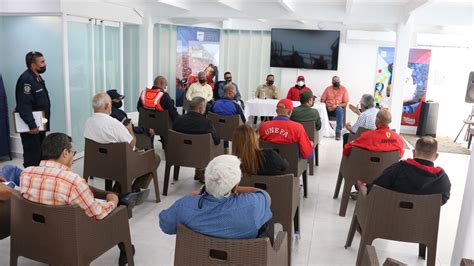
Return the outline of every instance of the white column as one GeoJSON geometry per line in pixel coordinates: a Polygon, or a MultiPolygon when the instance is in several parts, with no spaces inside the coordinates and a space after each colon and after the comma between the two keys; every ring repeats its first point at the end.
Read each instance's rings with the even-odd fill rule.
{"type": "Polygon", "coordinates": [[[390,124],[390,128],[394,129],[398,132],[400,132],[401,119],[403,103],[403,90],[406,71],[408,64],[410,46],[411,42],[412,28],[412,23],[410,19],[409,21],[403,24],[402,23],[398,25],[395,51],[394,66],[393,64],[392,82],[390,110],[392,115],[392,123],[390,124]]]}
{"type": "Polygon", "coordinates": [[[153,79],[153,57],[154,59],[153,49],[154,25],[150,16],[146,15],[143,19],[143,23],[140,27],[139,33],[140,39],[140,45],[139,43],[140,50],[139,54],[140,60],[139,59],[140,85],[140,89],[143,89],[152,85],[153,79]]]}

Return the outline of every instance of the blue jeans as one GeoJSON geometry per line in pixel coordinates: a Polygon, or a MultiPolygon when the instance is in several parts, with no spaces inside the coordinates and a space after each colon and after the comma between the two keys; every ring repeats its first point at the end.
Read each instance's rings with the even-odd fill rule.
{"type": "Polygon", "coordinates": [[[344,110],[342,107],[338,106],[334,111],[328,111],[328,115],[331,116],[331,115],[336,117],[336,133],[340,133],[342,129],[344,118],[344,110]]]}

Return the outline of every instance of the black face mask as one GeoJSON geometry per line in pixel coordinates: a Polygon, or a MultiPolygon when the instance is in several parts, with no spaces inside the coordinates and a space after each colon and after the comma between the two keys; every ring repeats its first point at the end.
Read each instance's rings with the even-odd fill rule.
{"type": "Polygon", "coordinates": [[[199,79],[199,83],[203,84],[207,81],[205,79],[201,79],[203,80],[199,79]]]}
{"type": "Polygon", "coordinates": [[[273,85],[274,83],[274,81],[272,80],[268,81],[267,82],[268,85],[273,85]]]}
{"type": "Polygon", "coordinates": [[[340,82],[333,82],[332,85],[333,83],[333,87],[339,87],[340,86],[340,82]]]}
{"type": "Polygon", "coordinates": [[[112,102],[112,106],[115,108],[117,108],[117,109],[122,107],[123,103],[122,101],[118,102],[112,102]]]}
{"type": "Polygon", "coordinates": [[[40,68],[36,71],[40,74],[43,74],[46,70],[46,66],[40,68]]]}

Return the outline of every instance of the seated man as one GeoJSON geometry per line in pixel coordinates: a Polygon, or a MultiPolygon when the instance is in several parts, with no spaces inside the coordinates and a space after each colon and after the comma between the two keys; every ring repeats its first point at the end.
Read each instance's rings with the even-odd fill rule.
{"type": "Polygon", "coordinates": [[[343,153],[344,156],[349,156],[351,151],[351,147],[357,147],[371,151],[376,152],[386,152],[398,150],[400,154],[400,159],[403,155],[404,151],[404,143],[401,137],[396,133],[390,130],[389,125],[391,121],[391,113],[387,110],[383,109],[377,112],[375,124],[376,124],[376,130],[373,130],[362,133],[359,138],[353,141],[348,143],[344,146],[343,153]]]}
{"type": "Polygon", "coordinates": [[[277,105],[276,113],[278,114],[273,120],[264,122],[260,125],[259,132],[260,137],[262,140],[281,144],[289,144],[298,143],[299,147],[300,157],[304,159],[309,159],[314,155],[313,144],[309,139],[302,124],[289,120],[293,110],[293,104],[291,100],[287,99],[281,99],[277,105]]]}
{"type": "MultiPolygon", "coordinates": [[[[125,97],[124,95],[120,95],[117,91],[118,90],[112,89],[114,90],[108,90],[107,93],[110,97],[112,101],[112,112],[110,116],[114,118],[123,123],[128,119],[128,116],[126,112],[120,109],[123,105],[123,100],[125,97]]],[[[153,144],[153,139],[155,134],[154,130],[151,128],[146,128],[139,126],[134,126],[132,131],[136,134],[145,134],[150,137],[150,140],[153,144]]]]}
{"type": "Polygon", "coordinates": [[[139,112],[141,108],[144,108],[152,110],[161,111],[167,110],[170,118],[173,123],[179,115],[175,106],[174,102],[171,98],[167,91],[167,79],[163,76],[157,76],[154,81],[154,84],[152,88],[143,90],[140,93],[139,99],[137,103],[137,109],[139,112]]]}
{"type": "MultiPolygon", "coordinates": [[[[184,115],[180,117],[174,122],[173,129],[175,131],[187,134],[204,134],[211,133],[215,146],[220,144],[220,138],[215,129],[211,121],[205,117],[206,107],[206,100],[201,97],[194,97],[190,103],[190,111],[184,115]]],[[[196,169],[194,179],[199,181],[203,183],[203,169],[196,169]]]]}
{"type": "Polygon", "coordinates": [[[343,135],[343,146],[348,142],[349,134],[355,134],[360,127],[361,127],[371,130],[377,129],[376,128],[375,122],[377,113],[378,113],[379,109],[375,107],[375,101],[373,96],[369,94],[365,94],[361,96],[360,105],[360,111],[357,105],[357,107],[349,103],[349,109],[350,109],[359,116],[355,124],[352,127],[349,122],[345,124],[345,128],[350,132],[343,135]]]}
{"type": "Polygon", "coordinates": [[[434,162],[438,156],[437,150],[438,146],[436,139],[429,136],[419,138],[416,144],[413,153],[413,159],[402,160],[385,169],[381,175],[375,179],[372,183],[367,185],[369,190],[374,184],[391,190],[403,193],[421,195],[442,193],[442,204],[446,203],[450,196],[450,190],[451,184],[448,176],[444,170],[440,167],[434,167],[434,162]]]}
{"type": "Polygon", "coordinates": [[[314,104],[315,97],[311,91],[305,91],[300,94],[300,101],[301,105],[295,108],[291,115],[290,120],[298,122],[307,122],[314,121],[316,131],[319,131],[321,128],[321,121],[320,116],[318,110],[311,107],[315,105],[314,104]]]}
{"type": "Polygon", "coordinates": [[[196,97],[200,97],[204,98],[207,102],[210,102],[213,98],[213,91],[212,87],[208,84],[206,82],[206,77],[204,72],[199,72],[198,75],[198,82],[191,84],[186,93],[186,98],[188,101],[192,101],[192,99],[196,97]]]}
{"type": "MultiPolygon", "coordinates": [[[[92,102],[94,113],[85,123],[84,133],[84,137],[101,144],[118,143],[124,142],[129,144],[132,149],[135,149],[136,140],[133,131],[133,125],[131,122],[126,126],[110,116],[112,108],[111,97],[106,93],[102,92],[95,95],[92,102]]],[[[139,177],[134,180],[132,188],[134,192],[140,192],[140,188],[145,189],[140,193],[140,197],[136,204],[141,204],[148,197],[149,191],[148,187],[152,179],[152,175],[144,175],[146,176],[139,177]]],[[[155,154],[156,158],[156,163],[159,164],[160,160],[159,156],[155,154]]],[[[117,185],[117,189],[120,193],[120,189],[117,185]]]]}
{"type": "Polygon", "coordinates": [[[332,78],[332,85],[327,87],[323,93],[321,97],[321,102],[325,103],[329,116],[336,116],[336,132],[335,139],[340,140],[343,123],[345,114],[343,109],[347,104],[349,100],[348,90],[342,85],[340,83],[340,79],[337,75],[332,78]]]}
{"type": "Polygon", "coordinates": [[[16,185],[14,186],[20,186],[20,176],[23,170],[20,168],[14,165],[5,165],[0,171],[0,182],[12,182],[16,185]]]}
{"type": "MultiPolygon", "coordinates": [[[[62,133],[52,133],[46,137],[42,145],[42,160],[39,166],[34,166],[24,169],[20,177],[21,183],[21,193],[24,198],[30,201],[47,205],[77,205],[84,210],[86,215],[96,220],[102,220],[117,207],[119,200],[116,194],[103,191],[89,186],[86,180],[71,170],[74,156],[76,152],[73,149],[70,137],[62,133]],[[96,200],[95,196],[106,200],[107,201],[96,200]]],[[[120,257],[119,262],[126,263],[126,256],[123,245],[119,244],[120,251],[120,257]]]]}
{"type": "Polygon", "coordinates": [[[215,102],[215,103],[211,109],[214,113],[221,115],[227,116],[236,115],[240,115],[240,117],[243,123],[245,123],[246,119],[241,107],[233,100],[236,94],[236,89],[234,85],[232,84],[227,84],[225,87],[223,97],[215,102]]]}
{"type": "Polygon", "coordinates": [[[270,208],[271,201],[269,196],[265,191],[252,187],[238,187],[241,177],[240,160],[236,157],[232,155],[221,155],[210,161],[206,168],[205,175],[205,184],[200,191],[194,192],[178,200],[168,209],[162,211],[159,215],[159,221],[162,231],[168,234],[176,234],[178,224],[182,224],[199,233],[214,237],[232,239],[243,239],[256,238],[259,230],[265,223],[271,219],[272,215],[270,208]]]}
{"type": "Polygon", "coordinates": [[[238,86],[236,83],[232,82],[232,74],[229,72],[225,72],[224,74],[224,78],[225,82],[219,82],[218,91],[219,100],[225,97],[226,97],[225,92],[225,87],[228,85],[233,85],[235,89],[236,94],[235,92],[234,98],[231,99],[233,100],[240,101],[241,99],[241,95],[239,91],[238,86]]]}

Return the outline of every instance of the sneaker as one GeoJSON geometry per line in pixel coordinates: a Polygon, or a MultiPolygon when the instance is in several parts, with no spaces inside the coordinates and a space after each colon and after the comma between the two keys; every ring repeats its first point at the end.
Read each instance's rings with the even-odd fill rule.
{"type": "Polygon", "coordinates": [[[360,192],[357,191],[352,192],[350,194],[350,198],[353,200],[357,200],[358,194],[360,192]]]}
{"type": "Polygon", "coordinates": [[[340,140],[341,138],[341,133],[340,132],[336,132],[335,139],[336,140],[340,140]]]}
{"type": "MultiPolygon", "coordinates": [[[[124,251],[120,251],[119,262],[119,266],[124,266],[128,264],[127,255],[126,257],[126,252],[124,251]]],[[[132,246],[132,253],[134,257],[135,254],[135,248],[133,244],[132,246]]]]}

